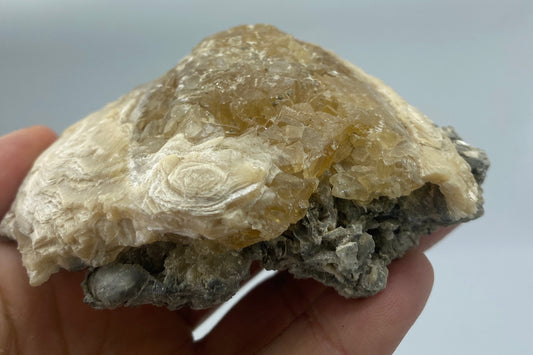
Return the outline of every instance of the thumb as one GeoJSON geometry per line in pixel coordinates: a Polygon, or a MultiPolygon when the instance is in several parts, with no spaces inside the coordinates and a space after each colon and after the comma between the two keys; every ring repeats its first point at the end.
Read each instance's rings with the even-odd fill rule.
{"type": "Polygon", "coordinates": [[[57,137],[55,133],[47,127],[41,126],[35,126],[11,133],[4,136],[0,137],[0,219],[4,216],[14,199],[19,186],[35,160],[41,152],[49,146],[57,137]]]}

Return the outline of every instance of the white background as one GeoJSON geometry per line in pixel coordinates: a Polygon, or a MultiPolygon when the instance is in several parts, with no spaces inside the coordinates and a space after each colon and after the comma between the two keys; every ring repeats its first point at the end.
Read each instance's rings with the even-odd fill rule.
{"type": "Polygon", "coordinates": [[[173,66],[203,37],[239,24],[264,22],[273,24],[301,39],[319,44],[334,51],[386,82],[440,125],[453,125],[466,141],[486,149],[492,162],[485,188],[486,214],[482,219],[464,225],[428,253],[434,265],[436,277],[433,293],[423,314],[397,350],[397,354],[533,354],[531,342],[533,310],[533,243],[529,223],[533,218],[533,31],[533,2],[525,0],[371,1],[235,1],[113,1],[60,1],[0,0],[0,134],[34,124],[45,124],[60,132],[71,124],[142,83],[157,77],[173,66]]]}

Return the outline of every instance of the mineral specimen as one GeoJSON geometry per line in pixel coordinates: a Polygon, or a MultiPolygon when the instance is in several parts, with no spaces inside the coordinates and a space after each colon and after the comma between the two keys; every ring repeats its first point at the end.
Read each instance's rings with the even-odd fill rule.
{"type": "Polygon", "coordinates": [[[90,268],[83,285],[87,301],[97,309],[151,303],[175,309],[187,305],[197,309],[213,306],[231,297],[248,276],[251,262],[258,259],[265,268],[291,271],[296,277],[312,277],[335,288],[346,297],[371,295],[386,287],[387,264],[418,243],[420,236],[442,226],[472,219],[482,215],[481,183],[489,163],[484,153],[461,141],[452,129],[440,129],[376,78],[318,46],[306,43],[267,25],[240,26],[206,38],[174,68],[160,78],[139,87],[69,128],[37,161],[21,187],[15,202],[0,226],[0,232],[16,240],[32,285],[40,285],[61,268],[72,270],[90,268]]]}

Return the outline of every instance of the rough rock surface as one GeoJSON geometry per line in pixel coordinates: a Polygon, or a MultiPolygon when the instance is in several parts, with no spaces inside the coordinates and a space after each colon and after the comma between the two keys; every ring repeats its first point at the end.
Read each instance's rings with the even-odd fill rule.
{"type": "MultiPolygon", "coordinates": [[[[113,308],[124,305],[132,306],[150,303],[176,309],[185,306],[198,309],[212,307],[230,298],[249,277],[248,271],[252,261],[258,260],[264,268],[274,270],[287,270],[297,278],[313,278],[336,289],[339,293],[347,297],[359,297],[373,295],[385,287],[388,274],[387,264],[418,244],[422,236],[430,233],[440,226],[446,226],[470,220],[481,216],[483,212],[481,203],[475,215],[459,220],[449,213],[444,196],[435,184],[427,184],[409,195],[393,199],[382,197],[363,207],[349,200],[333,197],[329,184],[322,182],[310,199],[310,206],[305,216],[277,238],[255,244],[238,252],[229,250],[213,252],[212,247],[206,246],[205,241],[186,247],[181,244],[157,243],[127,251],[114,263],[90,271],[83,285],[86,295],[85,301],[97,308],[113,308]]],[[[475,178],[480,185],[483,181],[490,162],[484,152],[463,142],[451,127],[443,129],[454,142],[462,157],[468,160],[475,178]]]]}
{"type": "Polygon", "coordinates": [[[206,38],[174,68],[160,78],[139,87],[69,128],[37,161],[24,182],[13,205],[0,226],[0,233],[16,239],[32,284],[39,285],[60,268],[71,270],[92,267],[84,284],[88,302],[99,308],[151,303],[177,308],[187,304],[197,309],[217,304],[231,296],[248,273],[251,260],[259,260],[268,268],[287,269],[298,277],[313,277],[336,288],[343,295],[353,297],[375,293],[386,285],[386,265],[418,242],[418,238],[435,227],[475,218],[482,213],[481,183],[489,163],[484,154],[463,142],[451,129],[441,129],[377,79],[319,47],[306,43],[267,25],[237,27],[206,38]]]}

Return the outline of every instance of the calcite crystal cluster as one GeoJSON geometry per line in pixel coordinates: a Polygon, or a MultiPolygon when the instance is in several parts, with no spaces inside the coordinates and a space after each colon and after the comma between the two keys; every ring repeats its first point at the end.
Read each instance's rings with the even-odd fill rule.
{"type": "Polygon", "coordinates": [[[195,308],[211,307],[230,298],[249,275],[250,262],[257,260],[266,268],[291,271],[296,277],[311,277],[333,287],[345,297],[369,296],[386,287],[387,264],[418,243],[419,237],[439,227],[469,220],[482,215],[481,185],[489,163],[483,152],[464,143],[451,128],[440,128],[376,78],[318,46],[301,41],[269,25],[239,26],[206,38],[174,68],[161,77],[139,87],[69,128],[37,161],[24,182],[13,205],[0,226],[0,232],[16,240],[32,285],[41,284],[61,268],[70,270],[89,269],[83,286],[87,301],[96,308],[104,308],[151,303],[175,309],[186,305],[195,308]]]}

